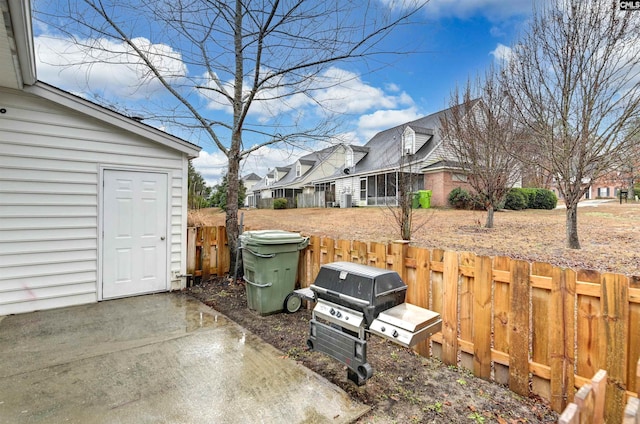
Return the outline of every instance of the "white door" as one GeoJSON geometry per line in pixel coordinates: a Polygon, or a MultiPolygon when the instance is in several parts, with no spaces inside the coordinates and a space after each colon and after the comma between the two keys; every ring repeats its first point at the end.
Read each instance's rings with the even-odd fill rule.
{"type": "Polygon", "coordinates": [[[167,290],[167,178],[167,174],[114,170],[104,170],[103,208],[103,232],[102,297],[106,299],[167,290]]]}

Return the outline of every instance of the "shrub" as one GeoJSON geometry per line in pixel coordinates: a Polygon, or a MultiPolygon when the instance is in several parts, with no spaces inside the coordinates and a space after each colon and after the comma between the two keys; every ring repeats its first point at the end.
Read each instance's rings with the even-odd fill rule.
{"type": "Polygon", "coordinates": [[[527,202],[526,208],[533,209],[554,209],[557,205],[558,198],[553,191],[547,189],[539,188],[523,188],[518,190],[525,195],[527,202]]]}
{"type": "Polygon", "coordinates": [[[474,209],[479,210],[484,209],[482,203],[476,196],[461,188],[457,187],[450,192],[448,197],[448,201],[450,205],[456,209],[474,209]]]}
{"type": "Polygon", "coordinates": [[[276,209],[287,209],[287,204],[288,202],[286,198],[275,198],[273,202],[273,208],[276,209]]]}
{"type": "Polygon", "coordinates": [[[519,210],[526,209],[528,205],[527,197],[522,191],[522,189],[518,188],[512,188],[507,194],[504,206],[505,209],[515,210],[519,210]]]}
{"type": "Polygon", "coordinates": [[[535,189],[535,194],[533,198],[533,202],[529,204],[529,208],[536,209],[546,209],[550,210],[556,208],[558,199],[554,192],[550,190],[546,189],[535,189]]]}
{"type": "Polygon", "coordinates": [[[450,192],[448,197],[448,201],[450,205],[456,209],[467,209],[469,204],[471,201],[471,197],[469,192],[459,187],[457,187],[450,192]]]}

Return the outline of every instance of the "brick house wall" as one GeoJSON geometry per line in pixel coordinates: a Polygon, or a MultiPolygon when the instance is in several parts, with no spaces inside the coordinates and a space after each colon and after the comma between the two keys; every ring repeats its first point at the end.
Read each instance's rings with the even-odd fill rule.
{"type": "Polygon", "coordinates": [[[431,205],[433,207],[447,207],[449,193],[455,188],[460,187],[468,191],[472,191],[471,186],[465,181],[463,181],[464,177],[462,174],[456,173],[449,171],[437,171],[439,172],[425,173],[424,176],[424,185],[426,190],[432,190],[431,205]]]}

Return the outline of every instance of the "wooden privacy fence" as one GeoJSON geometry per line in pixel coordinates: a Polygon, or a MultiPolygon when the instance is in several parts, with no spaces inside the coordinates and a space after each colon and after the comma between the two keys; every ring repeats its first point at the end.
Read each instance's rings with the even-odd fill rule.
{"type": "MultiPolygon", "coordinates": [[[[588,382],[600,368],[608,373],[604,409],[605,419],[610,422],[621,422],[627,398],[638,391],[635,364],[640,357],[640,277],[630,277],[618,274],[559,268],[546,263],[534,263],[503,257],[478,256],[470,253],[418,248],[402,242],[388,244],[323,238],[312,236],[309,245],[302,253],[299,269],[300,287],[308,287],[314,280],[322,264],[338,261],[349,261],[398,271],[408,287],[406,301],[441,313],[443,321],[442,331],[415,348],[419,353],[426,356],[433,355],[447,364],[461,366],[470,370],[478,377],[508,385],[511,390],[523,396],[533,393],[547,400],[555,411],[560,412],[573,400],[577,388],[588,382]]],[[[218,229],[216,233],[216,249],[221,251],[224,238],[218,229]]],[[[205,230],[199,243],[203,252],[209,251],[204,239],[205,230]]],[[[219,276],[229,271],[220,267],[218,262],[219,276]]]]}
{"type": "Polygon", "coordinates": [[[189,284],[201,280],[206,281],[213,275],[217,275],[221,276],[229,273],[230,261],[229,249],[227,241],[226,228],[223,226],[215,227],[187,227],[187,263],[186,268],[187,274],[191,276],[189,284]]]}

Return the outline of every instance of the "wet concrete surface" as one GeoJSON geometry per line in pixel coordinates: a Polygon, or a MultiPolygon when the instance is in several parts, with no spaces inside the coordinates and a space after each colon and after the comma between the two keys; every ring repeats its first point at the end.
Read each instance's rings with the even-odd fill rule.
{"type": "Polygon", "coordinates": [[[325,423],[349,423],[366,412],[369,408],[351,400],[346,393],[320,376],[287,358],[280,352],[202,303],[183,295],[166,293],[103,302],[96,304],[4,317],[0,317],[0,423],[325,423]]]}

